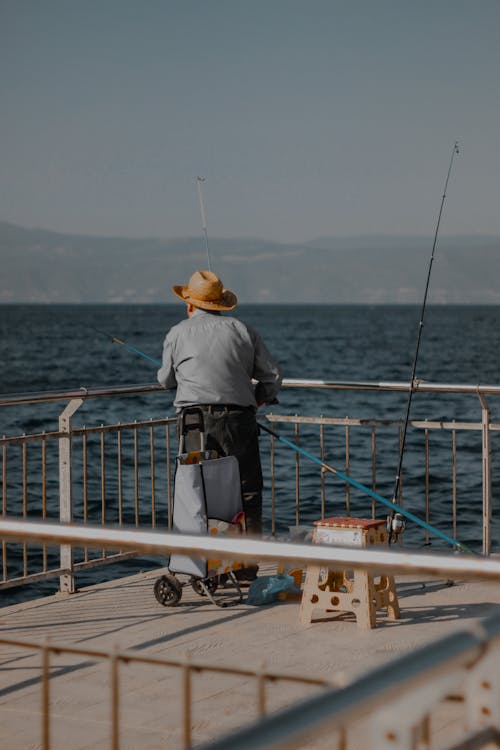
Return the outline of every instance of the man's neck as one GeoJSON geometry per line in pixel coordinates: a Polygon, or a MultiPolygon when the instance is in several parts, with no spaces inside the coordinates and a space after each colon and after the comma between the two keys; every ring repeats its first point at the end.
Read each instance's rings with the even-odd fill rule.
{"type": "Polygon", "coordinates": [[[192,317],[196,316],[200,314],[217,315],[221,315],[221,311],[212,311],[206,310],[199,308],[195,308],[190,317],[192,317]]]}

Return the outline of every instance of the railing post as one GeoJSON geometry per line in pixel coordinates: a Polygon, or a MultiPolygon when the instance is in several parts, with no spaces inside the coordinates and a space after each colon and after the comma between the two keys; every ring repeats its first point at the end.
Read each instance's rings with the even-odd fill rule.
{"type": "Polygon", "coordinates": [[[448,693],[452,694],[457,685],[464,681],[465,670],[451,670],[450,673],[435,674],[433,680],[421,687],[407,689],[401,688],[400,697],[396,696],[382,708],[369,715],[369,722],[368,729],[371,738],[370,747],[374,750],[412,750],[430,748],[428,741],[429,717],[431,713],[439,703],[443,701],[448,693]]]}
{"type": "Polygon", "coordinates": [[[500,701],[500,649],[497,644],[485,649],[480,659],[470,669],[464,685],[465,713],[466,729],[471,732],[478,732],[482,729],[493,728],[500,733],[500,715],[499,711],[500,701]]]}
{"type": "MultiPolygon", "coordinates": [[[[83,399],[72,399],[59,417],[59,432],[64,434],[59,436],[59,518],[61,523],[71,523],[73,519],[72,474],[72,441],[71,434],[72,416],[83,403],[83,399]]],[[[60,567],[71,571],[60,576],[60,593],[74,593],[75,589],[73,570],[73,553],[71,545],[60,545],[60,567]]]]}
{"type": "Polygon", "coordinates": [[[485,396],[478,392],[478,396],[480,400],[482,409],[482,480],[483,508],[483,554],[488,556],[491,552],[491,530],[492,508],[492,488],[491,465],[491,445],[490,422],[490,411],[485,396]]]}

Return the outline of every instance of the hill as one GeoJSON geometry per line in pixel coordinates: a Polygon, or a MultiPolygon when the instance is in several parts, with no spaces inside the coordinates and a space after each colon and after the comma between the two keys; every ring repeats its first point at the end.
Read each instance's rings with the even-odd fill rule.
{"type": "MultiPolygon", "coordinates": [[[[374,237],[321,238],[302,244],[283,244],[257,239],[210,239],[212,267],[244,303],[274,302],[281,303],[419,303],[422,298],[432,245],[432,238],[374,237]]],[[[0,303],[137,303],[174,302],[169,286],[187,281],[193,269],[207,266],[204,243],[202,237],[173,239],[102,237],[65,234],[38,229],[27,229],[0,221],[0,303]]],[[[472,237],[443,237],[438,242],[429,298],[430,302],[444,304],[500,304],[500,237],[476,236],[472,237]]]]}

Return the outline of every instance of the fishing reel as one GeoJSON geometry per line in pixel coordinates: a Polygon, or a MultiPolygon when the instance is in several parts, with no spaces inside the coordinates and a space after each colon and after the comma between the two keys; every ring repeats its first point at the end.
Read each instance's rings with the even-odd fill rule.
{"type": "Polygon", "coordinates": [[[400,534],[402,534],[405,528],[406,524],[403,515],[400,513],[392,511],[387,518],[387,522],[388,542],[389,545],[398,541],[400,534]]]}

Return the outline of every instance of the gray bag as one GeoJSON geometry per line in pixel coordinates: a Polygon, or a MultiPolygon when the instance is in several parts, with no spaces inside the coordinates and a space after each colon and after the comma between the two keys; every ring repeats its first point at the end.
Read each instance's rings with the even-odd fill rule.
{"type": "MultiPolygon", "coordinates": [[[[213,521],[225,524],[235,523],[236,519],[242,515],[242,505],[240,475],[238,462],[235,456],[215,458],[213,452],[204,450],[203,420],[201,415],[201,427],[200,436],[201,450],[189,453],[182,453],[178,455],[175,475],[173,513],[173,532],[206,535],[213,521]]],[[[170,556],[169,571],[177,573],[181,573],[203,578],[207,577],[208,572],[206,559],[194,558],[179,554],[174,554],[170,556]]],[[[184,444],[184,432],[182,429],[180,445],[181,452],[184,444]]]]}

